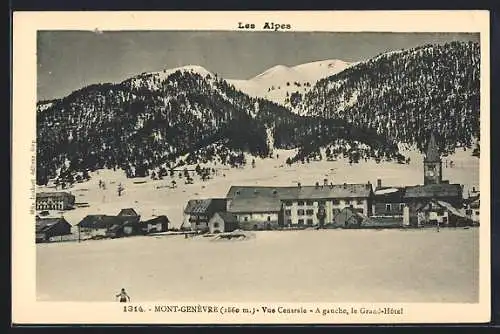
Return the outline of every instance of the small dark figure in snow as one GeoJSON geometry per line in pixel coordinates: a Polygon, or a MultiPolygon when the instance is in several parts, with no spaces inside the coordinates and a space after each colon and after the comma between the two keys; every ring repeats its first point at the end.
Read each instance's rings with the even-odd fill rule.
{"type": "Polygon", "coordinates": [[[128,294],[126,292],[124,288],[122,288],[120,292],[114,297],[119,298],[119,302],[130,302],[130,298],[128,294]]]}
{"type": "Polygon", "coordinates": [[[118,191],[118,196],[121,196],[122,192],[123,192],[124,188],[121,183],[118,185],[117,193],[118,191]]]}

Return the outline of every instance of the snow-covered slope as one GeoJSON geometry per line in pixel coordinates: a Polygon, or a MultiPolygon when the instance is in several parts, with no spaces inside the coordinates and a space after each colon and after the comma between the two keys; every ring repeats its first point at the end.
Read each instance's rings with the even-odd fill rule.
{"type": "Polygon", "coordinates": [[[319,80],[338,73],[350,66],[352,64],[339,60],[324,60],[298,65],[293,67],[289,67],[282,65],[275,66],[248,80],[226,80],[237,89],[251,96],[268,99],[279,104],[289,106],[291,103],[291,95],[297,92],[302,95],[306,92],[319,80]]]}

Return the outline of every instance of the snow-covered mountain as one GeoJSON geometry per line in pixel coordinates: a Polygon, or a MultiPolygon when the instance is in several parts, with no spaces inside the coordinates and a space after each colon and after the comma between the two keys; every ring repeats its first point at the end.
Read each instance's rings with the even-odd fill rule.
{"type": "Polygon", "coordinates": [[[480,62],[480,52],[479,43],[471,42],[451,42],[443,44],[430,44],[408,49],[388,52],[351,66],[343,71],[318,81],[314,87],[307,92],[298,104],[294,107],[294,111],[300,115],[338,119],[342,119],[363,128],[374,130],[379,134],[401,143],[416,144],[419,149],[423,149],[431,131],[435,132],[438,138],[440,148],[445,152],[452,152],[458,147],[473,147],[479,136],[480,62]]]}
{"type": "MultiPolygon", "coordinates": [[[[72,182],[75,172],[91,171],[104,168],[123,169],[128,177],[142,177],[148,175],[165,175],[168,171],[183,165],[209,162],[236,167],[245,163],[244,154],[262,157],[269,156],[274,149],[303,148],[319,138],[342,139],[349,143],[353,141],[365,142],[370,141],[375,149],[368,153],[380,152],[380,147],[388,147],[383,157],[395,157],[398,149],[372,132],[368,134],[359,132],[351,124],[318,118],[302,117],[293,113],[287,108],[265,99],[250,97],[199,65],[178,68],[140,74],[119,83],[96,84],[82,88],[61,99],[39,103],[37,107],[37,182],[42,185],[50,178],[58,177],[66,182],[72,182]]],[[[315,147],[306,147],[305,152],[311,151],[315,147]]]]}
{"type": "Polygon", "coordinates": [[[78,90],[61,99],[39,102],[37,108],[37,183],[44,184],[49,177],[72,180],[74,172],[89,171],[106,168],[122,168],[129,177],[163,175],[181,165],[214,162],[220,165],[238,166],[244,163],[245,154],[262,157],[270,156],[274,149],[296,149],[297,153],[286,162],[347,158],[353,163],[369,159],[405,162],[397,144],[415,145],[419,150],[423,150],[431,132],[436,133],[438,144],[443,153],[450,152],[459,147],[472,147],[479,136],[479,47],[477,43],[454,42],[443,45],[431,45],[380,55],[370,60],[354,64],[333,60],[310,63],[292,67],[276,66],[247,81],[224,80],[201,66],[194,65],[137,75],[122,82],[91,85],[78,90]]]}
{"type": "Polygon", "coordinates": [[[277,65],[250,79],[246,80],[227,80],[228,83],[234,85],[235,88],[253,97],[263,98],[285,106],[293,106],[297,98],[298,94],[302,95],[311,89],[318,80],[337,74],[353,64],[339,60],[323,60],[303,64],[291,67],[281,65],[277,65]]]}

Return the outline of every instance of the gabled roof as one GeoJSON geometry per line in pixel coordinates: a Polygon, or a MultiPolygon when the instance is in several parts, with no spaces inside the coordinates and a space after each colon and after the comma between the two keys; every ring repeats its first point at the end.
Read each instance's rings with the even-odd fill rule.
{"type": "Polygon", "coordinates": [[[74,195],[73,195],[68,192],[41,192],[36,194],[36,198],[40,199],[45,198],[50,198],[48,197],[57,198],[70,197],[74,197],[74,195]]]}
{"type": "Polygon", "coordinates": [[[35,227],[37,233],[44,232],[49,230],[54,226],[59,223],[67,224],[70,225],[64,218],[60,217],[61,218],[40,218],[36,219],[36,223],[35,227]]]}
{"type": "Polygon", "coordinates": [[[120,216],[98,215],[88,215],[80,221],[77,225],[81,227],[88,228],[109,228],[114,225],[122,225],[128,223],[139,223],[139,216],[120,216]]]}
{"type": "Polygon", "coordinates": [[[147,224],[148,223],[154,224],[161,223],[168,223],[169,221],[169,220],[166,215],[161,215],[145,221],[143,222],[147,224]]]}
{"type": "Polygon", "coordinates": [[[373,193],[371,184],[349,184],[344,184],[327,185],[313,186],[309,186],[277,187],[243,186],[232,186],[227,194],[227,198],[233,199],[240,198],[251,198],[256,196],[274,198],[278,198],[282,200],[317,199],[340,198],[364,198],[368,197],[373,193]]]}
{"type": "Polygon", "coordinates": [[[189,200],[184,211],[185,214],[207,214],[214,204],[223,204],[227,201],[224,199],[213,198],[211,199],[201,199],[189,200]]]}
{"type": "Polygon", "coordinates": [[[441,161],[438,147],[435,140],[434,134],[432,132],[428,145],[426,155],[424,159],[425,162],[437,162],[441,161]]]}
{"type": "Polygon", "coordinates": [[[238,223],[237,216],[231,213],[227,212],[217,212],[216,214],[221,217],[222,220],[226,223],[238,223]]]}
{"type": "Polygon", "coordinates": [[[118,215],[121,216],[139,216],[137,212],[132,208],[125,208],[120,211],[118,215]]]}
{"type": "Polygon", "coordinates": [[[456,208],[454,206],[447,202],[438,200],[431,200],[426,203],[420,206],[417,210],[417,211],[421,211],[430,210],[434,207],[438,207],[446,210],[453,215],[463,218],[468,218],[456,208]]]}
{"type": "Polygon", "coordinates": [[[258,213],[278,213],[281,209],[281,201],[278,197],[260,196],[257,195],[252,197],[237,197],[233,199],[228,207],[228,212],[233,213],[251,213],[253,212],[258,213]]]}
{"type": "Polygon", "coordinates": [[[412,186],[406,187],[404,198],[432,198],[453,197],[462,198],[462,186],[459,184],[452,184],[442,183],[440,184],[435,184],[412,186]]]}

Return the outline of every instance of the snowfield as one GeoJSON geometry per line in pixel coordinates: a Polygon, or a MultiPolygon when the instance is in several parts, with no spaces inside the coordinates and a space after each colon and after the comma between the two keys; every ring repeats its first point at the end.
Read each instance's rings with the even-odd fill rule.
{"type": "Polygon", "coordinates": [[[285,101],[292,93],[297,92],[304,94],[313,87],[318,80],[331,76],[340,72],[351,66],[351,63],[345,62],[341,60],[331,59],[297,65],[292,67],[281,65],[277,65],[248,80],[225,80],[237,89],[253,97],[262,98],[267,99],[279,104],[286,105],[285,101]],[[301,86],[295,85],[296,82],[301,86]],[[308,86],[304,85],[308,82],[308,86]]]}
{"type": "Polygon", "coordinates": [[[96,241],[41,244],[37,246],[37,298],[42,301],[112,301],[122,287],[129,293],[133,302],[175,301],[194,302],[224,301],[229,302],[428,302],[472,303],[478,302],[479,248],[478,243],[479,229],[443,229],[438,233],[435,229],[413,230],[339,230],[269,231],[255,232],[256,238],[240,241],[214,241],[203,236],[186,239],[182,236],[148,236],[96,241]]]}
{"type": "MultiPolygon", "coordinates": [[[[444,229],[439,233],[430,229],[405,231],[395,230],[335,230],[319,231],[315,230],[256,232],[256,238],[242,241],[215,241],[201,237],[185,239],[181,236],[148,236],[109,240],[37,244],[37,293],[40,300],[93,301],[111,301],[120,288],[125,287],[134,301],[176,300],[181,301],[285,301],[416,302],[476,302],[478,297],[478,229],[444,229]]],[[[184,206],[189,199],[225,196],[231,185],[293,185],[299,181],[304,185],[327,179],[335,183],[352,182],[370,182],[375,185],[378,177],[382,178],[383,185],[391,186],[422,184],[422,155],[410,152],[411,164],[363,162],[351,166],[344,160],[314,162],[287,167],[284,162],[294,151],[276,151],[274,159],[256,159],[256,169],[249,165],[240,169],[220,168],[214,178],[204,182],[195,177],[195,184],[187,185],[176,174],[177,189],[169,188],[172,179],[168,177],[159,181],[148,179],[127,179],[121,171],[102,170],[94,174],[89,182],[77,184],[70,191],[77,196],[75,201],[89,206],[61,213],[73,226],[88,214],[117,214],[122,208],[133,207],[145,219],[158,215],[167,215],[175,228],[181,226],[184,206]],[[120,182],[126,189],[119,198],[116,189],[120,182]],[[107,190],[98,189],[99,179],[106,181],[107,190]]],[[[444,178],[465,185],[465,190],[479,185],[479,159],[470,156],[470,152],[460,151],[447,159],[455,161],[455,168],[443,168],[444,178]]]]}

